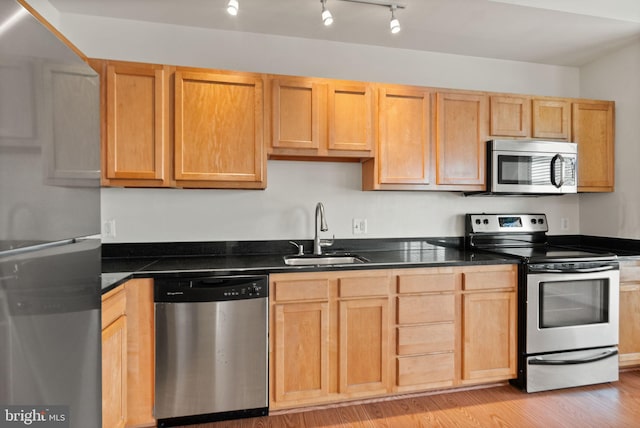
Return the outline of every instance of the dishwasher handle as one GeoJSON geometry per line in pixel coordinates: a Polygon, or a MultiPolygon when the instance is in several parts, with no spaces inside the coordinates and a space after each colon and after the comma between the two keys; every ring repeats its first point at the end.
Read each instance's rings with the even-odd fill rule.
{"type": "Polygon", "coordinates": [[[157,278],[154,283],[154,301],[168,303],[225,301],[264,298],[268,298],[268,275],[262,275],[252,276],[241,275],[235,276],[180,277],[157,278]]]}

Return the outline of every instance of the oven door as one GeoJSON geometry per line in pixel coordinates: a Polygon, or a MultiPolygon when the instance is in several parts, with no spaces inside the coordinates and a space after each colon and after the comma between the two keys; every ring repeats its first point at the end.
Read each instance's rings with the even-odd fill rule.
{"type": "Polygon", "coordinates": [[[532,354],[618,345],[619,291],[619,264],[615,262],[589,263],[586,267],[576,263],[529,265],[526,286],[526,354],[532,354]]]}

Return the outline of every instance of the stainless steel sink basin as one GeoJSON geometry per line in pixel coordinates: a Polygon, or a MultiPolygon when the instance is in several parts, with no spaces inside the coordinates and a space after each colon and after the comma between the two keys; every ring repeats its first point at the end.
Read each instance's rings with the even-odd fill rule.
{"type": "Polygon", "coordinates": [[[291,266],[303,266],[326,265],[358,264],[367,262],[367,260],[361,257],[354,255],[324,255],[320,256],[310,255],[304,255],[302,256],[296,255],[284,256],[284,264],[291,266]]]}

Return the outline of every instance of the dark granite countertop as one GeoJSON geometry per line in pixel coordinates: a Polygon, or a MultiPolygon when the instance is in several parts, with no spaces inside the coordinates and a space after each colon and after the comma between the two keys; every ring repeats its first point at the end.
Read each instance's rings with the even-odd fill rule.
{"type": "MultiPolygon", "coordinates": [[[[488,264],[507,264],[518,263],[517,259],[470,251],[461,250],[458,238],[423,239],[337,240],[333,247],[325,252],[351,253],[367,259],[366,263],[335,265],[288,266],[284,262],[283,256],[295,254],[295,248],[286,241],[268,241],[209,243],[103,244],[103,293],[133,277],[155,277],[191,273],[219,275],[241,274],[245,273],[262,274],[281,272],[303,272],[342,270],[377,269],[488,264]]],[[[304,244],[306,249],[311,249],[311,241],[296,241],[304,244]]]]}

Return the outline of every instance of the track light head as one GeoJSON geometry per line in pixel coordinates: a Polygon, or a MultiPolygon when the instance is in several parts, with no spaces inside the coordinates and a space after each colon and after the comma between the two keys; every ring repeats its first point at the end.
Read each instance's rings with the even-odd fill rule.
{"type": "Polygon", "coordinates": [[[399,21],[395,16],[395,11],[398,7],[395,5],[391,5],[390,8],[391,12],[390,29],[390,30],[392,34],[396,34],[401,31],[401,27],[399,21]]]}
{"type": "Polygon", "coordinates": [[[326,0],[321,0],[322,6],[322,15],[321,15],[323,22],[325,26],[330,26],[333,22],[333,18],[331,13],[326,7],[326,0]]]}
{"type": "Polygon", "coordinates": [[[229,0],[227,6],[227,13],[235,17],[238,13],[239,8],[239,4],[238,0],[229,0]]]}

